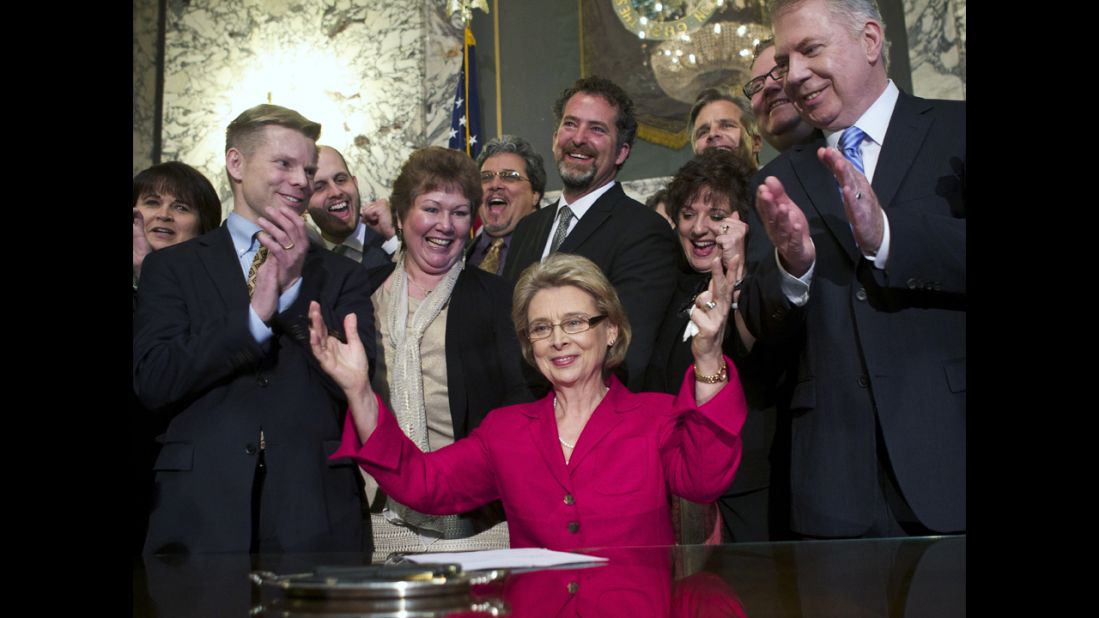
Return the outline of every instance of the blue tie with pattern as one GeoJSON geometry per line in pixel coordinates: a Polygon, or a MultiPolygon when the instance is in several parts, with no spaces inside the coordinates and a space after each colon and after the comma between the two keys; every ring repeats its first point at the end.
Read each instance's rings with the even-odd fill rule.
{"type": "Polygon", "coordinates": [[[839,147],[845,158],[851,162],[860,173],[865,174],[860,146],[866,135],[863,131],[856,126],[852,126],[842,132],[839,143],[839,147]]]}

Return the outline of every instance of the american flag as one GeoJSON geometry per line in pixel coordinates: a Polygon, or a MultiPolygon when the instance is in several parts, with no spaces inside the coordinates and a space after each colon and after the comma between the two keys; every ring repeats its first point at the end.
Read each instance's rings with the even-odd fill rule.
{"type": "Polygon", "coordinates": [[[480,108],[477,94],[476,77],[475,47],[476,42],[468,26],[465,30],[465,43],[461,70],[458,77],[456,91],[452,108],[452,118],[448,148],[462,150],[475,160],[481,149],[480,118],[480,108]]]}

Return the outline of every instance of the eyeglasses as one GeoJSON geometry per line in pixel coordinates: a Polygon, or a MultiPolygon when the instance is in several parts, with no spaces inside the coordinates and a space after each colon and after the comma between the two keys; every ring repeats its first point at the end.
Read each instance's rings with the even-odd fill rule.
{"type": "Polygon", "coordinates": [[[527,326],[527,336],[532,341],[540,340],[548,338],[552,335],[554,327],[560,326],[561,330],[567,334],[577,334],[586,331],[595,326],[608,317],[607,315],[598,315],[590,317],[578,316],[568,318],[558,323],[552,323],[544,321],[536,322],[527,326]]]}
{"type": "Polygon", "coordinates": [[[495,176],[499,176],[502,181],[509,184],[529,180],[529,178],[522,176],[518,171],[505,169],[496,172],[492,171],[481,171],[481,180],[483,184],[491,182],[495,176]]]}
{"type": "Polygon", "coordinates": [[[769,72],[754,78],[747,82],[743,87],[743,92],[747,98],[751,98],[763,89],[768,75],[776,82],[781,82],[784,78],[788,71],[788,67],[784,65],[775,65],[769,72]]]}

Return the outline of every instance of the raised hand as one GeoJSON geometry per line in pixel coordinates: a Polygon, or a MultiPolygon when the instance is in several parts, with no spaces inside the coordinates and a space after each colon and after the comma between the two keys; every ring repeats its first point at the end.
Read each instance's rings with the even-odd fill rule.
{"type": "Polygon", "coordinates": [[[353,312],[344,317],[343,329],[347,339],[346,343],[330,333],[322,318],[319,302],[311,301],[308,310],[310,349],[321,367],[343,391],[348,400],[360,439],[365,442],[376,427],[378,414],[377,403],[369,381],[369,362],[357,330],[357,317],[353,312]]]}
{"type": "Polygon", "coordinates": [[[382,198],[373,201],[361,208],[361,216],[365,223],[387,240],[391,238],[395,235],[395,230],[392,219],[392,213],[388,199],[382,198]]]}
{"type": "Polygon", "coordinates": [[[695,298],[695,309],[691,314],[691,321],[695,323],[699,331],[693,338],[691,347],[697,366],[718,370],[723,360],[722,343],[724,338],[726,323],[729,314],[733,289],[733,274],[725,272],[720,262],[722,257],[714,258],[709,287],[695,298]]]}
{"type": "Polygon", "coordinates": [[[259,240],[269,251],[267,259],[261,269],[267,268],[269,263],[275,267],[276,277],[279,293],[283,292],[294,284],[300,277],[308,247],[308,242],[303,218],[291,208],[281,205],[276,208],[268,210],[265,217],[259,217],[256,222],[266,234],[259,234],[259,240]]]}
{"type": "Polygon", "coordinates": [[[881,245],[884,233],[884,217],[881,206],[866,176],[861,173],[836,148],[818,148],[818,158],[832,173],[841,189],[847,218],[852,227],[852,232],[859,247],[866,254],[876,254],[881,245]]]}
{"type": "Polygon", "coordinates": [[[721,249],[721,263],[725,272],[733,275],[734,282],[742,279],[744,275],[745,261],[745,245],[748,229],[748,225],[740,219],[739,213],[735,212],[717,225],[716,240],[721,249]]]}
{"type": "Polygon", "coordinates": [[[810,236],[808,222],[803,212],[787,195],[782,184],[776,177],[768,176],[757,189],[756,208],[766,233],[777,250],[784,269],[793,276],[800,277],[807,272],[815,260],[815,246],[810,236]]]}
{"type": "Polygon", "coordinates": [[[693,337],[691,347],[695,361],[694,372],[696,377],[695,388],[696,402],[700,405],[709,400],[723,388],[727,380],[714,383],[707,383],[697,380],[698,376],[717,376],[725,364],[722,345],[730,309],[733,284],[733,275],[724,272],[720,256],[714,259],[709,287],[695,298],[695,307],[691,314],[691,321],[695,323],[699,332],[693,337]]]}
{"type": "Polygon", "coordinates": [[[135,280],[140,278],[140,273],[143,262],[145,258],[152,250],[145,234],[145,224],[143,214],[136,206],[133,210],[133,276],[135,280]]]}

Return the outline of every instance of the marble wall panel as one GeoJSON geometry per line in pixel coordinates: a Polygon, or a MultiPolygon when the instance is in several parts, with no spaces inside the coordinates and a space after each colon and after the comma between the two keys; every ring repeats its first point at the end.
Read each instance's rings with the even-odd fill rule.
{"type": "MultiPolygon", "coordinates": [[[[457,85],[457,77],[461,67],[464,44],[464,31],[452,25],[445,14],[446,0],[436,0],[425,4],[425,76],[424,85],[426,128],[425,145],[448,146],[452,110],[451,106],[457,85]]],[[[476,10],[474,19],[489,19],[484,13],[476,10]]]]}
{"type": "Polygon", "coordinates": [[[416,0],[397,0],[366,5],[345,0],[323,0],[309,4],[291,0],[192,0],[187,4],[174,0],[169,3],[166,43],[163,146],[163,159],[180,159],[198,167],[214,182],[227,205],[231,194],[224,172],[224,129],[230,121],[248,107],[266,102],[287,106],[322,124],[321,142],[340,149],[358,180],[363,198],[385,195],[402,162],[414,148],[424,143],[424,4],[416,0]]]}
{"type": "Polygon", "coordinates": [[[929,98],[965,100],[965,0],[904,0],[904,4],[914,95],[929,98]]]}
{"type": "Polygon", "coordinates": [[[156,108],[156,82],[157,30],[158,3],[146,0],[134,0],[133,5],[133,175],[153,164],[153,155],[156,108]]]}

